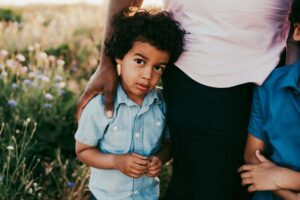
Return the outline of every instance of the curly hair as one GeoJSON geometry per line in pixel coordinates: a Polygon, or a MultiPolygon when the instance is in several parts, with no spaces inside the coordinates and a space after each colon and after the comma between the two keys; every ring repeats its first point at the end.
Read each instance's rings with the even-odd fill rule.
{"type": "Polygon", "coordinates": [[[174,63],[178,58],[183,50],[184,46],[184,39],[185,31],[180,26],[179,22],[175,21],[171,13],[165,12],[148,11],[143,9],[139,9],[134,11],[129,9],[125,9],[113,16],[112,21],[112,33],[110,37],[105,41],[105,52],[111,59],[114,64],[115,62],[115,58],[123,58],[126,53],[132,48],[134,42],[139,41],[148,43],[160,50],[169,53],[170,57],[169,64],[174,63]]]}

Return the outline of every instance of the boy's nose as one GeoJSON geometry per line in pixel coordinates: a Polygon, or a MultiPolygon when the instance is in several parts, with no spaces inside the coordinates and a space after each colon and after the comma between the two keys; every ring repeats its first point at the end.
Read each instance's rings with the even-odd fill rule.
{"type": "Polygon", "coordinates": [[[152,69],[152,67],[145,66],[147,67],[144,67],[143,71],[142,78],[147,79],[151,79],[152,69]]]}

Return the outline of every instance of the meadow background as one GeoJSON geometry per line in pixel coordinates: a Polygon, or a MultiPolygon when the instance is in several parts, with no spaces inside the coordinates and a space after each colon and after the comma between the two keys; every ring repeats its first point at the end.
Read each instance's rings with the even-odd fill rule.
{"type": "MultiPolygon", "coordinates": [[[[98,65],[101,48],[103,25],[106,7],[105,2],[97,6],[81,4],[71,5],[34,5],[18,7],[0,7],[0,14],[0,200],[29,199],[90,199],[90,194],[88,190],[89,168],[77,160],[74,151],[74,135],[77,125],[74,117],[75,115],[77,101],[91,75],[98,65]]],[[[161,176],[161,186],[162,196],[170,176],[171,166],[164,166],[161,176]]]]}

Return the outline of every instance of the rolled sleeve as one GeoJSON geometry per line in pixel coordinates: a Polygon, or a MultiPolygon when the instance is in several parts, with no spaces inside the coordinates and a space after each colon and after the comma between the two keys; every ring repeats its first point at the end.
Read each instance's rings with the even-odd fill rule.
{"type": "Polygon", "coordinates": [[[87,145],[94,146],[98,144],[99,140],[101,140],[104,134],[105,129],[108,124],[108,120],[104,113],[104,107],[101,102],[101,96],[99,95],[92,99],[87,105],[84,109],[82,113],[79,121],[78,128],[75,134],[75,138],[77,141],[87,145]]]}
{"type": "Polygon", "coordinates": [[[260,94],[260,87],[257,86],[254,90],[253,96],[251,113],[249,123],[248,130],[250,134],[259,139],[263,141],[266,141],[266,137],[263,124],[264,121],[263,116],[262,102],[260,94]]]}

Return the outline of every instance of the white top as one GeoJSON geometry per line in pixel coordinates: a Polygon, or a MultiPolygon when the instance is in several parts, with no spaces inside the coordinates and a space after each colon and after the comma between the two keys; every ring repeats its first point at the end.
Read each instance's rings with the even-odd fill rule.
{"type": "Polygon", "coordinates": [[[188,33],[185,38],[186,46],[176,65],[190,77],[200,83],[209,86],[221,88],[233,86],[249,82],[254,82],[260,85],[275,67],[279,61],[280,55],[286,45],[289,27],[289,22],[288,18],[292,1],[290,0],[164,0],[165,10],[173,13],[176,20],[180,22],[182,26],[188,33]]]}

